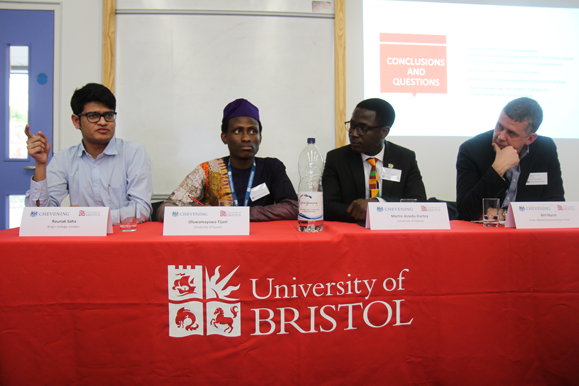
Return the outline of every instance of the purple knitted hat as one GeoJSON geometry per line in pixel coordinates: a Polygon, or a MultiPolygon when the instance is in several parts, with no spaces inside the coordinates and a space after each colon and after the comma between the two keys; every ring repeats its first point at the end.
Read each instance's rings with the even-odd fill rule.
{"type": "Polygon", "coordinates": [[[258,108],[245,99],[238,99],[228,104],[224,109],[222,123],[232,118],[240,116],[245,116],[253,118],[259,121],[259,112],[258,108]]]}

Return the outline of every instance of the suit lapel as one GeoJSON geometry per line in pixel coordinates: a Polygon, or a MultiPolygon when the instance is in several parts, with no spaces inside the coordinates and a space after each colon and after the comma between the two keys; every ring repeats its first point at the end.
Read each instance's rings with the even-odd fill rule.
{"type": "MultiPolygon", "coordinates": [[[[385,147],[383,161],[383,168],[389,168],[389,164],[392,164],[394,169],[400,169],[402,165],[396,165],[395,160],[395,156],[392,152],[392,150],[389,146],[387,141],[385,141],[385,147]]],[[[383,183],[388,180],[382,180],[381,197],[385,199],[387,197],[392,197],[392,190],[396,182],[389,182],[383,183]]]]}
{"type": "Polygon", "coordinates": [[[520,171],[519,180],[517,184],[517,198],[521,198],[521,192],[524,192],[525,186],[530,174],[530,171],[533,170],[533,165],[534,161],[530,152],[520,160],[520,171]]]}
{"type": "Polygon", "coordinates": [[[353,177],[355,183],[356,195],[359,198],[365,198],[365,178],[362,158],[360,154],[350,149],[350,152],[348,152],[348,159],[346,163],[348,166],[353,177]]]}

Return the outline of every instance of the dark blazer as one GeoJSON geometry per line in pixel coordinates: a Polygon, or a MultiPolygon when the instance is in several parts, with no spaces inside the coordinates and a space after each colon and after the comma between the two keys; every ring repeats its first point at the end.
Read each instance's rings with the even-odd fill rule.
{"type": "MultiPolygon", "coordinates": [[[[495,157],[495,152],[492,146],[493,129],[469,139],[460,146],[456,164],[457,172],[457,203],[460,219],[467,220],[477,220],[482,214],[482,198],[500,198],[502,202],[511,183],[501,177],[492,167],[495,157]]],[[[539,136],[529,147],[529,152],[520,162],[521,173],[517,185],[516,202],[530,201],[564,201],[564,192],[556,146],[552,139],[548,137],[539,136]],[[526,185],[530,172],[548,172],[548,185],[526,185]]]]}
{"type": "MultiPolygon", "coordinates": [[[[323,176],[324,220],[336,221],[355,222],[352,218],[347,217],[346,210],[355,199],[365,198],[365,188],[366,184],[361,154],[353,151],[350,145],[345,146],[328,152],[323,176]]],[[[414,152],[385,140],[384,167],[391,163],[395,169],[400,169],[402,173],[400,182],[381,180],[381,198],[387,201],[395,201],[399,202],[401,198],[415,198],[419,201],[426,201],[426,193],[414,152]]]]}

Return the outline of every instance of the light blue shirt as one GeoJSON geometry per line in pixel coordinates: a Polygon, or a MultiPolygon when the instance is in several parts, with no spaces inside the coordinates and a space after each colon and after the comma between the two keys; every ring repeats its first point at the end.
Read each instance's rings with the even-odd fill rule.
{"type": "MultiPolygon", "coordinates": [[[[521,171],[520,166],[520,161],[519,163],[510,169],[505,173],[505,177],[510,181],[510,185],[504,200],[501,206],[503,208],[508,208],[510,203],[516,201],[518,182],[520,175],[521,171]]],[[[525,157],[529,152],[529,147],[525,145],[520,154],[520,160],[525,157]]]]}
{"type": "Polygon", "coordinates": [[[110,207],[111,215],[114,224],[119,224],[118,211],[121,201],[135,201],[137,205],[137,222],[144,222],[149,219],[152,209],[150,202],[153,192],[151,166],[150,158],[144,147],[137,143],[126,141],[113,137],[103,152],[95,159],[87,153],[82,143],[57,153],[52,159],[47,168],[47,178],[39,182],[31,181],[31,188],[26,194],[25,206],[58,207],[66,196],[70,194],[70,204],[85,207],[110,207]]]}

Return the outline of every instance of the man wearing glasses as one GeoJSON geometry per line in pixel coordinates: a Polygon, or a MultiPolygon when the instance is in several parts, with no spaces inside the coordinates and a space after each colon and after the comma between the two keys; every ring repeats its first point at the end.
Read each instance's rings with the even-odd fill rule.
{"type": "Polygon", "coordinates": [[[118,223],[118,210],[121,201],[135,201],[137,205],[137,221],[142,222],[149,220],[152,209],[150,202],[152,194],[152,183],[150,158],[145,149],[139,144],[114,137],[116,124],[116,98],[108,88],[100,84],[90,83],[74,92],[70,103],[73,111],[72,121],[76,129],[80,130],[82,137],[81,143],[55,154],[49,165],[48,162],[51,146],[45,135],[40,131],[34,136],[27,124],[26,129],[28,154],[36,160],[36,166],[30,189],[26,195],[25,206],[59,206],[65,197],[69,194],[71,206],[94,207],[101,206],[110,208],[113,222],[118,223]]]}
{"type": "Polygon", "coordinates": [[[372,98],[360,102],[356,107],[349,122],[344,123],[349,135],[350,145],[333,150],[328,153],[323,175],[324,197],[324,216],[326,220],[353,222],[365,220],[368,202],[381,200],[398,202],[402,199],[415,199],[419,201],[426,201],[425,190],[414,152],[385,140],[394,121],[395,113],[391,105],[382,99],[372,98]]]}

